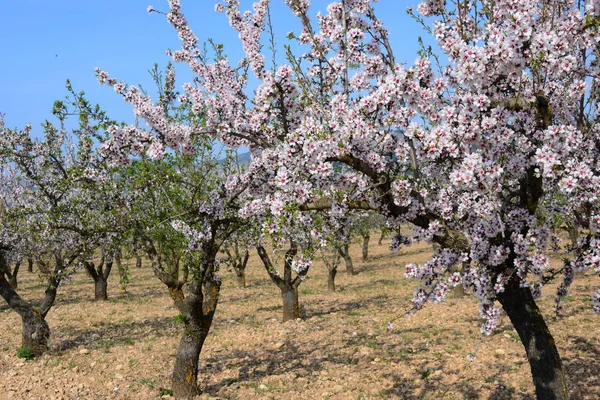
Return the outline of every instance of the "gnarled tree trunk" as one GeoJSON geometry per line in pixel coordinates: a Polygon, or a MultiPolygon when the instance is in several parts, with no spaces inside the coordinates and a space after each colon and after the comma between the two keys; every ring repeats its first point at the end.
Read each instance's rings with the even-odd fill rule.
{"type": "Polygon", "coordinates": [[[217,306],[220,289],[220,284],[211,277],[204,277],[204,284],[194,280],[190,285],[189,293],[184,297],[180,288],[170,289],[171,295],[184,318],[184,332],[179,344],[172,376],[172,386],[173,394],[176,399],[187,399],[200,394],[201,390],[197,383],[199,358],[202,348],[210,329],[217,306]]]}
{"type": "Polygon", "coordinates": [[[236,274],[237,282],[239,288],[246,288],[246,276],[245,271],[249,258],[249,252],[247,248],[241,253],[237,242],[235,242],[233,248],[225,248],[225,251],[229,258],[231,265],[234,270],[236,274]]]}
{"type": "Polygon", "coordinates": [[[48,342],[50,335],[50,329],[45,319],[47,314],[53,305],[56,297],[57,289],[60,283],[60,272],[64,267],[62,260],[58,254],[55,254],[56,262],[54,273],[50,276],[48,286],[45,292],[45,297],[39,310],[34,308],[31,304],[21,298],[5,277],[8,266],[4,252],[0,250],[0,296],[3,297],[10,307],[21,316],[22,322],[22,348],[29,350],[34,357],[44,354],[48,349],[48,342]]]}
{"type": "Polygon", "coordinates": [[[256,247],[259,255],[272,281],[277,285],[281,292],[283,307],[283,322],[294,319],[300,318],[298,295],[298,288],[308,271],[308,268],[299,272],[295,278],[292,278],[292,261],[297,252],[297,246],[294,241],[291,241],[290,248],[285,254],[283,278],[278,275],[262,244],[256,247]]]}
{"type": "Polygon", "coordinates": [[[513,276],[505,286],[505,291],[496,296],[509,317],[518,334],[525,349],[530,366],[536,391],[536,398],[547,400],[568,400],[569,396],[565,376],[560,357],[553,338],[533,297],[529,288],[520,287],[520,282],[518,278],[513,276]]]}
{"type": "Polygon", "coordinates": [[[111,271],[113,263],[111,259],[105,263],[105,255],[103,254],[101,259],[99,263],[95,266],[93,262],[87,261],[84,262],[84,266],[86,270],[90,275],[94,282],[94,291],[95,295],[94,300],[97,301],[104,301],[108,300],[107,289],[107,281],[111,271]]]}

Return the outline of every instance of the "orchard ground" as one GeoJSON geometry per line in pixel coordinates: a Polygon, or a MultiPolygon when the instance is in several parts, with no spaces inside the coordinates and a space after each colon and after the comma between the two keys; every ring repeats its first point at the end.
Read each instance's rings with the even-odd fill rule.
{"type": "MultiPolygon", "coordinates": [[[[417,283],[404,277],[404,263],[427,261],[432,249],[422,245],[405,248],[400,253],[389,254],[389,241],[378,247],[374,236],[370,248],[371,258],[365,263],[360,262],[360,245],[354,244],[352,250],[358,275],[346,276],[342,263],[337,277],[338,293],[327,293],[327,270],[319,261],[312,266],[307,279],[299,286],[303,320],[281,323],[281,300],[278,288],[271,283],[255,252],[247,268],[247,289],[237,289],[234,272],[222,270],[222,294],[213,326],[201,355],[199,380],[204,392],[202,398],[249,399],[534,399],[534,389],[523,347],[504,313],[498,328],[492,336],[482,337],[476,299],[469,295],[458,299],[452,294],[440,305],[429,304],[412,317],[404,316],[417,283]],[[386,328],[390,319],[395,319],[391,332],[386,328]],[[476,354],[471,363],[466,356],[476,354]]],[[[119,290],[117,270],[109,279],[109,301],[93,303],[93,282],[83,271],[61,286],[57,302],[47,318],[53,332],[50,352],[39,359],[29,361],[15,357],[22,337],[19,316],[4,305],[0,305],[0,399],[140,399],[169,398],[170,376],[182,327],[174,318],[177,314],[165,287],[153,276],[148,264],[137,270],[130,261],[131,282],[125,295],[119,290]]],[[[591,274],[574,282],[562,316],[554,317],[553,304],[554,284],[547,286],[540,304],[563,358],[574,399],[600,399],[600,317],[592,313],[590,296],[600,284],[600,279],[591,274]]],[[[37,277],[24,271],[20,273],[21,294],[28,299],[41,298],[44,289],[37,277]]]]}

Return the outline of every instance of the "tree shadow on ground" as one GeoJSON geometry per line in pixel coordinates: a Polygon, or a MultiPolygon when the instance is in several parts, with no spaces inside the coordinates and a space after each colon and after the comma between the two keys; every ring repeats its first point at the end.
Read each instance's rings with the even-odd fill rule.
{"type": "Polygon", "coordinates": [[[373,306],[377,306],[379,307],[384,306],[389,303],[389,296],[384,294],[369,297],[358,300],[343,302],[331,303],[330,301],[320,300],[313,301],[308,304],[304,303],[305,311],[305,318],[322,317],[333,313],[346,312],[350,312],[360,310],[365,310],[366,307],[373,306]],[[323,309],[320,310],[313,310],[318,307],[323,309]],[[312,309],[308,309],[309,305],[312,309]]]}
{"type": "Polygon", "coordinates": [[[101,349],[107,350],[114,346],[121,345],[132,345],[146,339],[151,335],[158,337],[171,337],[178,334],[179,328],[174,322],[172,318],[164,317],[158,317],[138,321],[134,321],[126,323],[115,323],[111,322],[94,329],[87,328],[74,330],[67,333],[54,333],[55,344],[52,350],[54,352],[61,352],[80,347],[84,347],[89,350],[101,349]]]}
{"type": "Polygon", "coordinates": [[[591,342],[586,338],[578,336],[569,336],[568,339],[569,346],[573,352],[578,355],[570,359],[563,359],[564,366],[571,391],[573,400],[599,398],[600,395],[598,391],[600,387],[600,364],[597,363],[600,358],[600,351],[597,345],[591,342]]]}
{"type": "Polygon", "coordinates": [[[453,384],[445,383],[435,378],[435,375],[425,376],[430,372],[427,370],[422,370],[420,380],[406,378],[395,375],[392,376],[394,383],[393,387],[383,392],[388,398],[399,398],[409,400],[420,400],[424,398],[433,398],[434,392],[439,397],[443,398],[443,395],[451,391],[460,393],[464,399],[475,400],[533,400],[535,398],[525,393],[517,393],[514,388],[501,381],[489,382],[493,387],[493,391],[491,395],[484,397],[470,382],[461,382],[453,384]]]}

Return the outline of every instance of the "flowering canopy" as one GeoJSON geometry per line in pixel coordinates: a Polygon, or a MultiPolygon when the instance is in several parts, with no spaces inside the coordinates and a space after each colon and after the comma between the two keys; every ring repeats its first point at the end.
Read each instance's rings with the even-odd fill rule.
{"type": "MultiPolygon", "coordinates": [[[[152,157],[161,156],[165,146],[191,152],[190,137],[202,131],[232,147],[249,146],[253,156],[247,175],[231,179],[255,179],[249,186],[252,196],[240,212],[247,216],[263,212],[266,206],[275,217],[286,208],[316,208],[326,198],[349,207],[360,205],[382,211],[391,227],[407,222],[416,227],[410,241],[429,240],[441,245],[428,263],[407,266],[407,275],[423,281],[412,302],[417,309],[428,299],[440,302],[451,287],[462,282],[479,296],[487,334],[495,327],[498,312],[491,304],[512,278],[539,296],[542,285],[560,273],[565,277],[557,295],[565,296],[574,272],[594,268],[600,273],[600,200],[600,139],[596,122],[600,4],[590,0],[580,7],[573,1],[502,0],[457,2],[456,10],[439,0],[429,0],[419,4],[417,20],[432,17],[431,30],[449,63],[441,67],[431,52],[425,50],[410,67],[397,62],[387,33],[369,0],[335,1],[311,20],[309,0],[285,0],[302,24],[302,31],[289,35],[307,50],[301,56],[288,51],[286,64],[267,70],[261,39],[268,25],[268,0],[255,1],[252,11],[240,12],[238,0],[223,0],[215,8],[225,14],[240,37],[246,56],[237,66],[220,54],[213,63],[199,48],[199,40],[190,29],[177,0],[172,0],[166,17],[178,32],[183,47],[171,53],[174,61],[187,63],[196,76],[195,82],[182,85],[186,94],[179,99],[206,115],[205,127],[192,127],[169,121],[160,107],[134,87],[128,87],[98,70],[98,80],[114,87],[150,125],[150,132],[135,127],[115,128],[106,150],[122,156],[124,149],[147,152],[152,157]],[[568,227],[581,232],[575,242],[565,247],[557,228],[568,227]],[[565,265],[551,269],[546,252],[550,249],[564,252],[565,265]],[[247,95],[248,73],[260,81],[252,97],[247,95]],[[467,266],[456,274],[458,265],[467,266]]],[[[594,296],[594,309],[600,311],[599,294],[594,296]]]]}

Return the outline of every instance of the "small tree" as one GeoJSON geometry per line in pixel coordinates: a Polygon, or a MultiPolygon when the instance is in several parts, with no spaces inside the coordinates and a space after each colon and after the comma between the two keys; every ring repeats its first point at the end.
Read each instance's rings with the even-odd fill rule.
{"type": "Polygon", "coordinates": [[[258,254],[273,283],[280,289],[282,298],[283,312],[282,318],[283,322],[300,318],[300,311],[298,297],[298,288],[307,275],[311,262],[310,255],[312,255],[312,251],[308,254],[297,257],[298,250],[297,237],[289,236],[289,247],[286,251],[282,261],[283,263],[283,274],[280,274],[276,267],[271,260],[265,248],[260,243],[257,247],[258,254]]]}

